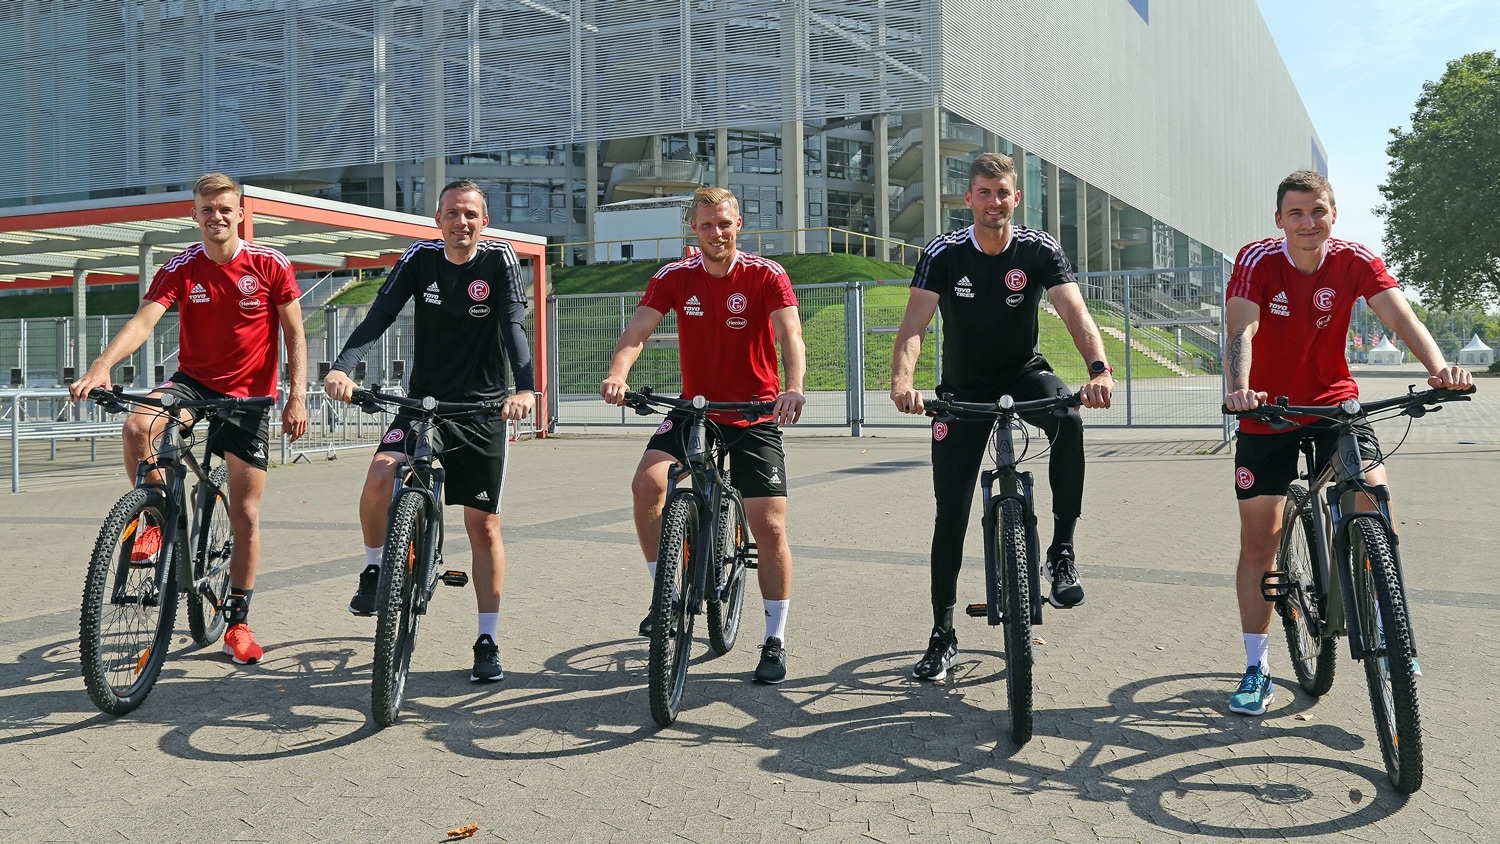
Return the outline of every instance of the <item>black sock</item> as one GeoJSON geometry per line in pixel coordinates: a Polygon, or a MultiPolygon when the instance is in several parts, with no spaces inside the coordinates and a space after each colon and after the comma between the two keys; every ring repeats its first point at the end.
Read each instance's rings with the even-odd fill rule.
{"type": "Polygon", "coordinates": [[[953,619],[954,605],[950,604],[943,608],[933,607],[934,628],[947,631],[951,631],[953,627],[953,619]]]}
{"type": "Polygon", "coordinates": [[[1061,551],[1065,548],[1069,550],[1072,549],[1077,517],[1065,517],[1054,514],[1054,530],[1052,543],[1049,549],[1049,554],[1061,551]]]}
{"type": "Polygon", "coordinates": [[[229,597],[224,600],[223,608],[228,625],[247,623],[250,601],[253,594],[253,589],[243,589],[236,587],[231,587],[229,597]]]}

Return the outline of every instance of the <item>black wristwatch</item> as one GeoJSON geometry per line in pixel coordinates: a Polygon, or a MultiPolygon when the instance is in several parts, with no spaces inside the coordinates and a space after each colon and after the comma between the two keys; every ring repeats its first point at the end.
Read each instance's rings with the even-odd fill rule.
{"type": "Polygon", "coordinates": [[[1113,375],[1113,370],[1104,362],[1100,360],[1096,360],[1091,363],[1089,367],[1092,376],[1096,376],[1107,372],[1113,375]]]}

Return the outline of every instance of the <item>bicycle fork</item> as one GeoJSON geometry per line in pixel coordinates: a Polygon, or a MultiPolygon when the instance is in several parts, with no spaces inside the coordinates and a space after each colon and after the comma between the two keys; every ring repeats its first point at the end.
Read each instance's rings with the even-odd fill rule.
{"type": "Polygon", "coordinates": [[[970,617],[986,617],[991,627],[1003,623],[1004,619],[997,581],[997,573],[1000,563],[996,556],[996,540],[1000,527],[998,523],[999,502],[1008,499],[1016,501],[1021,505],[1026,536],[1026,560],[1032,575],[1029,579],[1029,602],[1032,625],[1040,625],[1042,621],[1040,585],[1036,565],[1040,552],[1037,520],[1033,506],[1033,477],[1031,472],[1016,472],[1013,468],[984,470],[981,475],[982,491],[982,523],[984,543],[986,593],[986,604],[970,604],[965,610],[970,617]],[[993,488],[998,479],[1002,490],[996,495],[993,488]]]}

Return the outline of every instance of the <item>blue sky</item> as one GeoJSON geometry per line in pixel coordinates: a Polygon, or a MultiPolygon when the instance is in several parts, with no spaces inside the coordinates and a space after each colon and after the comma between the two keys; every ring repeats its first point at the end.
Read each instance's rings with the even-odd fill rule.
{"type": "Polygon", "coordinates": [[[1258,5],[1325,148],[1338,208],[1335,236],[1360,241],[1382,255],[1383,221],[1370,211],[1384,200],[1377,187],[1384,181],[1390,164],[1385,152],[1390,128],[1407,128],[1423,83],[1439,79],[1449,61],[1468,53],[1500,49],[1500,1],[1487,0],[1258,0],[1258,5]]]}

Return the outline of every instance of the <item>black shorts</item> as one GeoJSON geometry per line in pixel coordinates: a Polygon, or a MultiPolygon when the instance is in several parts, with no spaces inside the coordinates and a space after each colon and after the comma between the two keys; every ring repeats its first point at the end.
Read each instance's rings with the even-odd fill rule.
{"type": "MultiPolygon", "coordinates": [[[[500,513],[506,462],[509,443],[506,420],[494,417],[482,422],[474,419],[438,420],[434,434],[433,449],[445,471],[445,504],[471,507],[487,513],[500,513]]],[[[403,409],[398,412],[377,449],[377,453],[400,453],[410,457],[416,450],[415,424],[419,416],[403,409]]]]}
{"type": "MultiPolygon", "coordinates": [[[[1291,431],[1267,434],[1240,433],[1237,437],[1235,455],[1235,485],[1237,499],[1244,500],[1265,495],[1282,496],[1299,474],[1300,443],[1311,439],[1314,449],[1314,461],[1317,472],[1327,465],[1337,444],[1338,436],[1336,429],[1329,420],[1320,420],[1291,431]]],[[[1379,457],[1379,444],[1373,429],[1366,425],[1358,425],[1355,429],[1362,459],[1368,461],[1379,457]]]]}
{"type": "MultiPolygon", "coordinates": [[[[207,446],[210,452],[222,458],[226,453],[233,454],[255,468],[266,470],[268,466],[269,426],[272,407],[239,407],[229,412],[226,416],[215,413],[209,415],[207,446]]],[[[226,395],[210,389],[180,371],[174,373],[170,379],[151,389],[157,393],[170,393],[186,401],[213,400],[226,395]]],[[[200,420],[208,411],[200,409],[192,411],[195,420],[200,420]]]]}
{"type": "MultiPolygon", "coordinates": [[[[772,421],[765,421],[745,427],[736,427],[728,424],[706,425],[710,443],[720,438],[729,456],[731,484],[746,498],[787,497],[786,468],[781,429],[772,421]]],[[[671,455],[680,462],[686,457],[685,439],[690,429],[690,416],[686,411],[672,410],[647,443],[647,450],[657,450],[671,455]]]]}

